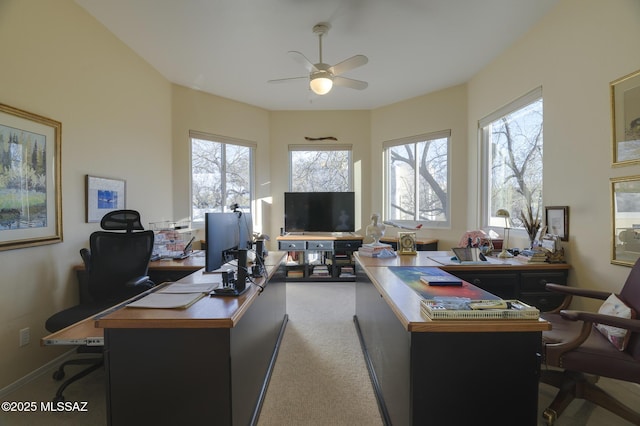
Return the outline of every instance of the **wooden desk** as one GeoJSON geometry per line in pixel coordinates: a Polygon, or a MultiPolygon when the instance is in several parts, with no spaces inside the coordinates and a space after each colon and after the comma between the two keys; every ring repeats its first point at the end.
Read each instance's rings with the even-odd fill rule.
{"type": "MultiPolygon", "coordinates": [[[[425,257],[407,256],[394,259],[373,259],[356,256],[357,269],[355,322],[383,416],[388,424],[408,425],[441,424],[452,425],[489,424],[506,425],[537,425],[538,380],[542,331],[550,329],[550,324],[542,320],[488,320],[466,321],[424,319],[420,313],[420,296],[392,271],[388,266],[436,266],[425,257]]],[[[449,295],[455,295],[457,289],[451,286],[449,295]]]]}
{"type": "Polygon", "coordinates": [[[377,259],[360,257],[361,263],[366,266],[436,266],[460,278],[504,299],[517,299],[537,307],[542,311],[549,311],[559,306],[563,300],[563,294],[548,292],[545,287],[548,282],[566,286],[570,265],[564,263],[553,264],[547,263],[537,264],[527,263],[513,259],[504,260],[490,257],[492,264],[480,265],[465,265],[455,264],[451,260],[451,253],[445,251],[429,252],[419,252],[415,255],[404,255],[393,258],[377,259]]]}
{"type": "MultiPolygon", "coordinates": [[[[69,338],[69,332],[81,337],[98,330],[104,333],[104,349],[107,374],[107,420],[109,425],[136,425],[143,424],[166,425],[254,424],[257,419],[287,320],[284,275],[281,266],[285,253],[271,252],[265,260],[269,279],[258,279],[258,283],[266,286],[262,293],[252,284],[240,297],[204,297],[186,309],[136,309],[119,306],[106,311],[102,315],[78,323],[64,334],[47,336],[43,340],[43,344],[53,344],[69,338]],[[90,328],[91,321],[99,328],[90,328]]],[[[200,270],[180,280],[184,283],[210,281],[212,277],[200,270]]]]}

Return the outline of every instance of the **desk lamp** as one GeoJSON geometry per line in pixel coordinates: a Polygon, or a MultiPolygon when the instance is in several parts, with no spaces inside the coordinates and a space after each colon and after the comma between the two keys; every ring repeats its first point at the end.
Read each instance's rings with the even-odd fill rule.
{"type": "Polygon", "coordinates": [[[499,209],[496,214],[498,217],[502,217],[505,219],[504,238],[502,249],[501,253],[498,254],[497,258],[510,258],[514,256],[507,251],[509,238],[509,226],[508,222],[510,217],[510,213],[505,209],[499,209]]]}

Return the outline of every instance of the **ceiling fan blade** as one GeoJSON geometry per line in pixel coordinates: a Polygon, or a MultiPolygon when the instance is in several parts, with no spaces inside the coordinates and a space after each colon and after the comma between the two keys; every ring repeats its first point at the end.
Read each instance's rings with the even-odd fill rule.
{"type": "Polygon", "coordinates": [[[332,79],[334,84],[335,85],[359,90],[363,90],[368,87],[368,83],[364,81],[358,80],[337,76],[332,79]]]}
{"type": "Polygon", "coordinates": [[[314,64],[303,54],[301,52],[295,51],[289,51],[288,53],[291,58],[300,64],[309,72],[317,71],[318,70],[314,64]]]}
{"type": "Polygon", "coordinates": [[[276,79],[268,80],[268,83],[276,83],[276,84],[289,82],[295,80],[303,79],[307,80],[310,78],[307,76],[303,76],[299,77],[294,77],[288,78],[276,79]]]}
{"type": "Polygon", "coordinates": [[[337,76],[352,69],[359,67],[368,63],[368,58],[363,55],[356,55],[343,61],[333,66],[328,70],[335,76],[337,76]]]}

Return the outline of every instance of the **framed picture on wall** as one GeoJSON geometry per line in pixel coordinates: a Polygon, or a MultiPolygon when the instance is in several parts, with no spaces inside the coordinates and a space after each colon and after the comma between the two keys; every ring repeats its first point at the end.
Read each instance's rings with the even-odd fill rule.
{"type": "Polygon", "coordinates": [[[632,164],[640,162],[640,70],[620,78],[610,83],[612,124],[613,142],[613,166],[632,164]]]}
{"type": "Polygon", "coordinates": [[[0,250],[6,250],[62,242],[61,181],[61,123],[57,121],[0,103],[0,250]]]}
{"type": "Polygon", "coordinates": [[[613,234],[612,239],[613,244],[612,251],[612,263],[627,266],[633,266],[640,256],[640,176],[629,176],[631,177],[611,178],[611,200],[613,224],[612,231],[613,234]]]}
{"type": "Polygon", "coordinates": [[[125,195],[126,181],[124,180],[98,177],[86,175],[86,222],[99,222],[105,214],[115,210],[126,209],[126,193],[125,195]]]}

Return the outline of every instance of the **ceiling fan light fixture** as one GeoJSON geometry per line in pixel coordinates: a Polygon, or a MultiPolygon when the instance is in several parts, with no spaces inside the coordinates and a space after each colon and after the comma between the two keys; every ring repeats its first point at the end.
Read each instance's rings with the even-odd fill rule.
{"type": "Polygon", "coordinates": [[[313,92],[319,95],[323,95],[328,93],[332,89],[333,83],[333,78],[331,74],[326,71],[322,70],[315,73],[310,76],[310,87],[313,92]]]}

